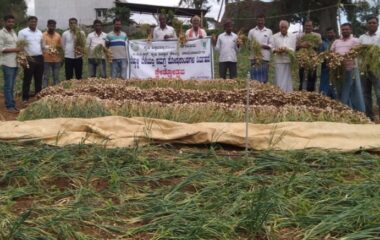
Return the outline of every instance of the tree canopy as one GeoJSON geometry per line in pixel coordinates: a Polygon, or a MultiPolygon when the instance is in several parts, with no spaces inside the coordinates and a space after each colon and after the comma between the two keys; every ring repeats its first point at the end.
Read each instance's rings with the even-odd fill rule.
{"type": "Polygon", "coordinates": [[[289,20],[293,22],[298,22],[302,23],[308,19],[312,20],[316,25],[320,26],[320,30],[323,31],[328,27],[338,28],[338,23],[337,19],[341,16],[337,16],[338,8],[341,9],[346,16],[348,21],[352,23],[353,27],[355,33],[359,34],[364,31],[363,24],[368,16],[378,14],[378,7],[371,5],[369,1],[341,0],[316,0],[312,1],[294,0],[275,0],[280,4],[282,13],[296,13],[289,16],[289,20]]]}
{"type": "Polygon", "coordinates": [[[25,19],[27,7],[26,2],[23,0],[1,0],[0,8],[0,12],[1,22],[5,15],[11,14],[15,16],[18,24],[21,24],[25,22],[25,19]]]}
{"type": "Polygon", "coordinates": [[[379,12],[378,0],[361,1],[353,0],[316,0],[312,1],[296,0],[275,0],[265,4],[258,0],[237,0],[232,3],[227,5],[224,17],[228,17],[233,19],[237,29],[247,29],[247,26],[254,26],[257,15],[263,12],[267,17],[267,25],[277,32],[277,28],[279,20],[285,19],[291,22],[303,24],[308,19],[312,20],[315,26],[319,26],[319,31],[323,33],[327,27],[332,27],[337,30],[339,22],[347,21],[352,23],[355,35],[362,34],[365,30],[365,21],[367,17],[373,15],[378,16],[379,12]]]}

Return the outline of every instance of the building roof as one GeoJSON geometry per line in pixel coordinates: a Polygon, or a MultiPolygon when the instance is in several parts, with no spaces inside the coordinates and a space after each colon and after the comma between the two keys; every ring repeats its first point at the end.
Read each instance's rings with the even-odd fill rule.
{"type": "Polygon", "coordinates": [[[169,10],[173,11],[175,15],[180,16],[187,17],[191,17],[195,15],[199,15],[200,17],[203,13],[203,17],[209,10],[209,8],[205,9],[184,8],[180,7],[173,7],[154,5],[141,4],[135,3],[131,3],[115,1],[116,6],[125,6],[129,8],[131,12],[141,13],[156,14],[161,12],[161,9],[169,10]]]}

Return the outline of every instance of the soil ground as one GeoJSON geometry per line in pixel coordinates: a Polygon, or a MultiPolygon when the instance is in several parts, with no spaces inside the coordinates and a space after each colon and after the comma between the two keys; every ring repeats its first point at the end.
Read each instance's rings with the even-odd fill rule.
{"type": "MultiPolygon", "coordinates": [[[[1,92],[0,94],[0,121],[9,121],[16,120],[18,115],[18,114],[13,113],[9,113],[6,108],[5,105],[4,95],[1,92]]],[[[18,96],[16,96],[16,107],[20,110],[21,110],[27,107],[27,105],[22,103],[22,101],[20,97],[18,96]]],[[[29,103],[33,102],[35,99],[34,97],[29,100],[29,103]]]]}

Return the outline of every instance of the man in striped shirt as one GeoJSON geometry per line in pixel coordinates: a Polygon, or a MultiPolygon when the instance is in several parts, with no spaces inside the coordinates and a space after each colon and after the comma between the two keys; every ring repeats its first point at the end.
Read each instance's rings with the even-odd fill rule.
{"type": "Polygon", "coordinates": [[[127,63],[128,65],[127,44],[128,38],[126,33],[121,30],[122,24],[121,19],[115,18],[113,21],[114,27],[113,31],[107,34],[106,41],[107,46],[108,46],[112,53],[111,76],[113,78],[118,78],[127,79],[127,63]]]}

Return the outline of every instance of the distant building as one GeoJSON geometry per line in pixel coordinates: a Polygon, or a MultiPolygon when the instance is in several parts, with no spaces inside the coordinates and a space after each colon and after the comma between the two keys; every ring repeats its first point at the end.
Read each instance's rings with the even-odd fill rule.
{"type": "Polygon", "coordinates": [[[114,7],[116,2],[125,2],[122,0],[118,1],[112,0],[35,0],[35,14],[39,20],[38,28],[42,29],[46,29],[47,20],[52,19],[57,20],[57,28],[65,29],[68,28],[68,18],[74,17],[78,19],[78,23],[82,25],[92,25],[93,21],[97,19],[103,20],[107,10],[114,7]]]}

